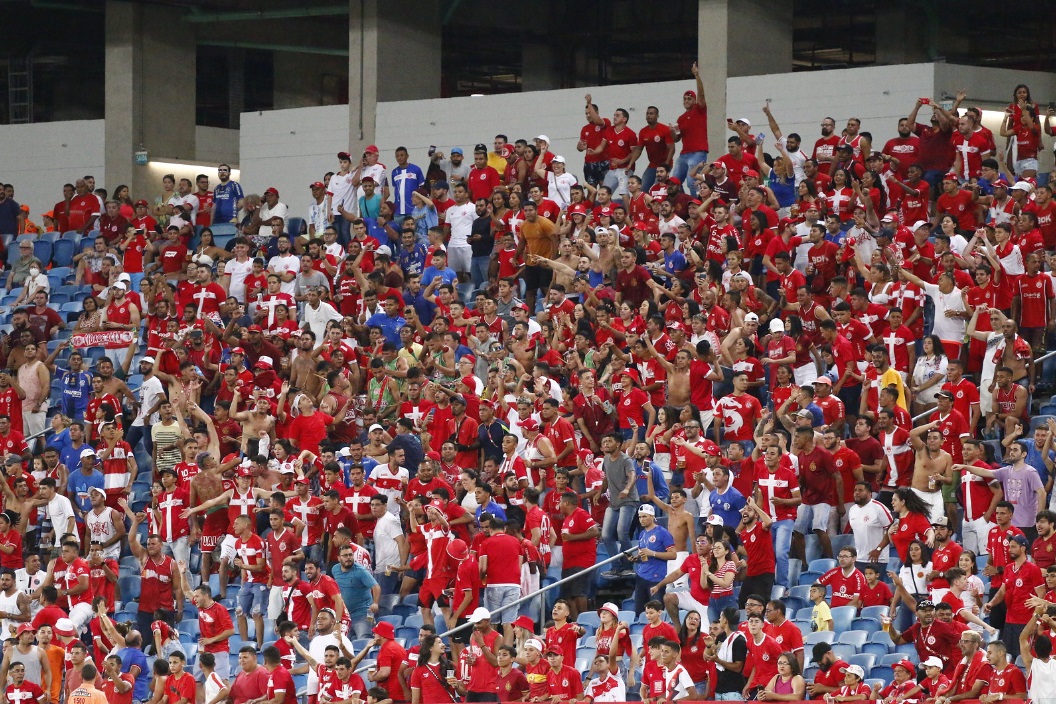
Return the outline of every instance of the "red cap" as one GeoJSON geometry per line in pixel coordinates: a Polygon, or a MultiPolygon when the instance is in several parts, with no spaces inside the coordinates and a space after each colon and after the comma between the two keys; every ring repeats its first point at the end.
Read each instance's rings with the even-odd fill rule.
{"type": "Polygon", "coordinates": [[[239,467],[237,472],[237,476],[242,477],[253,477],[253,472],[250,467],[239,467]]]}
{"type": "Polygon", "coordinates": [[[677,321],[672,321],[667,324],[667,328],[674,330],[678,330],[684,332],[686,332],[687,329],[684,323],[681,321],[675,320],[677,321]]]}
{"type": "Polygon", "coordinates": [[[366,176],[361,179],[361,184],[364,183],[376,183],[375,179],[372,179],[374,178],[370,176],[366,176]]]}
{"type": "Polygon", "coordinates": [[[474,354],[465,354],[467,355],[463,355],[463,357],[459,360],[467,360],[472,363],[476,363],[477,359],[474,354]]]}
{"type": "Polygon", "coordinates": [[[632,369],[625,369],[619,376],[629,377],[636,385],[641,383],[637,371],[632,369]]]}
{"type": "Polygon", "coordinates": [[[573,214],[586,214],[587,208],[584,203],[575,203],[570,206],[568,211],[570,215],[573,214]]]}
{"type": "Polygon", "coordinates": [[[310,184],[310,188],[325,188],[324,184],[320,181],[317,181],[310,184]]]}
{"type": "Polygon", "coordinates": [[[449,541],[446,549],[448,556],[457,561],[461,561],[468,557],[469,551],[465,542],[460,539],[456,538],[449,541]]]}
{"type": "Polygon", "coordinates": [[[903,668],[912,675],[916,675],[916,666],[912,662],[906,659],[900,661],[893,664],[892,669],[899,667],[903,668]]]}
{"type": "Polygon", "coordinates": [[[507,144],[500,149],[499,154],[502,158],[507,159],[515,152],[511,149],[507,144]]]}
{"type": "Polygon", "coordinates": [[[633,229],[638,230],[645,232],[649,232],[650,226],[648,222],[639,220],[633,224],[633,229]]]}
{"type": "Polygon", "coordinates": [[[394,626],[390,623],[386,621],[382,621],[377,623],[376,623],[372,631],[374,635],[391,640],[395,638],[394,626]]]}
{"type": "Polygon", "coordinates": [[[23,623],[19,625],[17,631],[17,635],[21,635],[22,633],[29,632],[33,633],[37,629],[30,623],[23,623]]]}
{"type": "Polygon", "coordinates": [[[265,195],[269,194],[273,194],[277,197],[279,196],[279,192],[276,188],[272,187],[270,187],[264,191],[265,195]]]}
{"type": "Polygon", "coordinates": [[[584,464],[589,465],[593,463],[595,457],[592,451],[588,449],[579,449],[576,454],[578,459],[582,461],[584,464]]]}
{"type": "Polygon", "coordinates": [[[523,421],[518,422],[518,426],[527,431],[535,431],[539,430],[539,423],[533,418],[529,417],[523,421]]]}
{"type": "Polygon", "coordinates": [[[263,330],[261,326],[253,324],[247,330],[251,333],[263,333],[263,330]]]}
{"type": "Polygon", "coordinates": [[[309,485],[311,484],[311,478],[306,476],[295,479],[295,483],[309,485]]]}
{"type": "Polygon", "coordinates": [[[496,410],[498,406],[496,402],[492,400],[482,400],[480,403],[481,408],[488,408],[492,410],[496,410]]]}
{"type": "Polygon", "coordinates": [[[371,153],[378,154],[379,150],[377,146],[375,145],[370,145],[365,148],[365,153],[371,153]]]}
{"type": "Polygon", "coordinates": [[[230,354],[240,354],[244,356],[245,352],[244,348],[240,347],[235,347],[231,349],[230,354]]]}
{"type": "Polygon", "coordinates": [[[144,200],[139,200],[134,204],[136,208],[137,207],[143,206],[144,207],[149,207],[148,201],[144,200]]]}
{"type": "Polygon", "coordinates": [[[434,450],[432,450],[426,453],[426,457],[431,460],[438,461],[442,460],[440,453],[434,450]]]}
{"type": "Polygon", "coordinates": [[[476,378],[472,376],[465,376],[460,379],[460,383],[464,384],[472,389],[476,389],[476,378]]]}
{"type": "Polygon", "coordinates": [[[793,218],[782,218],[779,222],[779,226],[782,230],[789,225],[793,225],[797,224],[798,220],[793,218]]]}
{"type": "Polygon", "coordinates": [[[706,455],[713,456],[721,456],[721,448],[714,441],[710,440],[705,440],[703,450],[706,455]]]}
{"type": "MultiPolygon", "coordinates": [[[[959,181],[958,175],[952,172],[948,172],[950,173],[945,174],[943,178],[944,182],[946,180],[959,181]]],[[[901,661],[904,662],[909,662],[907,661],[901,661]]]]}
{"type": "Polygon", "coordinates": [[[692,90],[688,90],[684,92],[683,97],[688,97],[686,96],[693,98],[695,101],[696,97],[696,92],[692,90]]]}
{"type": "Polygon", "coordinates": [[[678,177],[672,176],[668,178],[668,183],[671,184],[680,185],[683,183],[682,182],[678,177]]]}
{"type": "Polygon", "coordinates": [[[744,173],[744,177],[746,178],[751,177],[759,179],[759,174],[756,170],[749,169],[744,173]]]}

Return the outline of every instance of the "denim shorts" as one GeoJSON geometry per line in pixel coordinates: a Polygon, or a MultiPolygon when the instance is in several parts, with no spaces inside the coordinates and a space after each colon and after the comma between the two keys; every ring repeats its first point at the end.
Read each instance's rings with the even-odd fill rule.
{"type": "Polygon", "coordinates": [[[243,583],[239,591],[237,602],[238,606],[237,613],[241,615],[253,616],[265,614],[267,609],[268,595],[268,590],[265,583],[243,583]]]}

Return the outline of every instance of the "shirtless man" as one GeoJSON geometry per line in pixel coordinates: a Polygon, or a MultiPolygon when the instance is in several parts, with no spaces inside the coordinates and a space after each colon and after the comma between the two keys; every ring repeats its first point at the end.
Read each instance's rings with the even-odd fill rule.
{"type": "Polygon", "coordinates": [[[689,351],[684,349],[679,351],[675,357],[674,363],[669,362],[664,356],[657,353],[649,335],[643,337],[646,344],[653,352],[657,361],[667,371],[667,405],[681,409],[690,404],[691,400],[690,366],[692,358],[689,351]]]}
{"type": "Polygon", "coordinates": [[[296,353],[290,364],[290,386],[303,390],[307,393],[312,394],[308,387],[315,380],[313,376],[316,370],[315,337],[310,331],[302,331],[295,344],[296,353]]]}
{"type": "Polygon", "coordinates": [[[139,405],[126,383],[114,377],[114,367],[113,363],[109,358],[103,357],[97,363],[96,368],[96,372],[101,378],[103,382],[103,392],[114,396],[124,403],[123,399],[127,399],[132,409],[132,417],[138,414],[139,405]]]}
{"type": "Polygon", "coordinates": [[[614,272],[619,266],[618,256],[621,250],[616,243],[614,233],[609,229],[596,231],[597,251],[593,250],[588,242],[577,242],[577,249],[578,253],[592,260],[592,270],[614,280],[614,272]]]}
{"type": "MultiPolygon", "coordinates": [[[[189,493],[189,505],[195,507],[212,500],[224,493],[226,489],[234,486],[234,482],[223,478],[224,473],[234,467],[238,461],[237,457],[222,465],[211,452],[199,452],[196,459],[200,472],[191,478],[189,493]]],[[[210,575],[214,550],[219,547],[219,539],[228,531],[228,516],[226,507],[219,507],[207,513],[204,524],[200,532],[200,544],[202,560],[202,575],[210,575]]],[[[197,520],[192,518],[192,534],[198,534],[197,520]]],[[[226,578],[222,585],[226,587],[226,578]]]]}
{"type": "Polygon", "coordinates": [[[660,508],[667,514],[668,518],[667,530],[671,533],[676,551],[687,554],[676,556],[676,563],[680,563],[688,554],[688,549],[694,544],[695,534],[695,517],[684,509],[688,497],[682,488],[672,488],[668,504],[655,496],[651,472],[646,472],[648,492],[644,498],[660,508]]]}
{"type": "Polygon", "coordinates": [[[946,515],[940,486],[947,484],[952,484],[954,480],[952,456],[942,449],[942,433],[938,430],[939,420],[913,429],[910,434],[911,442],[915,450],[916,457],[911,486],[914,491],[931,509],[930,521],[946,515]],[[925,435],[925,441],[920,437],[925,435]]]}
{"type": "MultiPolygon", "coordinates": [[[[275,418],[270,414],[271,408],[270,401],[262,394],[255,399],[253,410],[248,411],[234,412],[230,414],[232,419],[244,423],[241,444],[241,450],[244,454],[249,452],[249,442],[254,439],[260,440],[264,434],[269,437],[269,448],[274,439],[275,418]]],[[[232,410],[238,406],[240,399],[239,392],[236,387],[231,404],[232,410]]]]}
{"type": "Polygon", "coordinates": [[[368,442],[363,447],[363,455],[374,459],[380,464],[384,464],[388,462],[388,453],[386,447],[391,440],[380,424],[374,424],[368,427],[368,442]]]}
{"type": "Polygon", "coordinates": [[[1018,330],[1016,322],[1009,318],[1004,318],[1000,328],[1005,340],[1001,358],[997,365],[999,367],[1003,366],[1012,370],[1012,378],[1013,382],[1028,388],[1028,391],[1033,391],[1034,367],[1034,358],[1032,349],[1027,341],[1017,334],[1018,330]]]}

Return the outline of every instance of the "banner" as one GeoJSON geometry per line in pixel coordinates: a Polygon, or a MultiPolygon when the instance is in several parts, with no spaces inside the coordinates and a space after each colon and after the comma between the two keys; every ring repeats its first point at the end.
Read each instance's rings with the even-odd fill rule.
{"type": "Polygon", "coordinates": [[[127,348],[136,338],[135,332],[127,330],[112,330],[74,334],[71,338],[73,346],[77,348],[102,347],[109,349],[118,349],[127,348]]]}

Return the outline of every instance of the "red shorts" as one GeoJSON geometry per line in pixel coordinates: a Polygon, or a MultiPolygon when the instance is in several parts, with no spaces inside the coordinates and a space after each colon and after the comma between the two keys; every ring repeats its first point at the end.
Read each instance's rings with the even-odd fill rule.
{"type": "Polygon", "coordinates": [[[442,606],[447,605],[447,599],[443,592],[449,584],[440,580],[426,578],[423,582],[419,592],[419,604],[427,608],[431,608],[434,603],[439,602],[442,606]]]}
{"type": "Polygon", "coordinates": [[[942,340],[944,350],[948,359],[959,359],[963,343],[954,341],[942,340]]]}
{"type": "Polygon", "coordinates": [[[203,524],[199,544],[201,549],[206,550],[213,550],[218,546],[222,537],[227,534],[228,524],[228,517],[226,508],[207,515],[203,524]]]}

